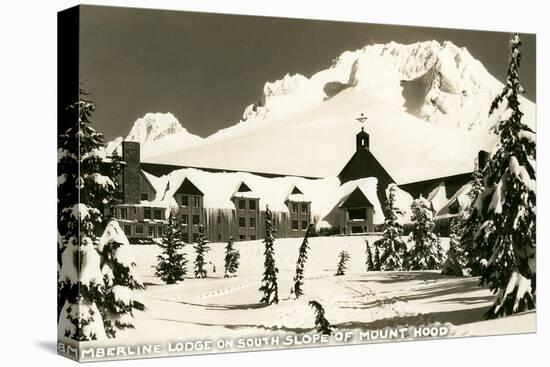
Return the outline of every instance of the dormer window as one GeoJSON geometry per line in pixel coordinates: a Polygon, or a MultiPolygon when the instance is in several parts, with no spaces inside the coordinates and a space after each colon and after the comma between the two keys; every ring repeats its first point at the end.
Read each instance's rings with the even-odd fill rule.
{"type": "Polygon", "coordinates": [[[188,206],[189,204],[189,197],[185,195],[182,195],[181,200],[181,205],[184,206],[188,206]]]}
{"type": "Polygon", "coordinates": [[[148,201],[149,199],[148,193],[141,193],[141,200],[144,201],[148,201]]]}
{"type": "Polygon", "coordinates": [[[239,211],[240,210],[245,210],[246,208],[246,201],[244,200],[238,200],[239,211]]]}
{"type": "Polygon", "coordinates": [[[193,196],[193,206],[196,207],[200,207],[200,197],[195,196],[194,198],[193,196]]]}
{"type": "Polygon", "coordinates": [[[308,208],[307,204],[303,203],[301,206],[301,213],[303,214],[307,214],[308,212],[308,208]]]}
{"type": "Polygon", "coordinates": [[[254,200],[250,200],[249,203],[249,209],[252,210],[256,210],[256,201],[254,200]]]}

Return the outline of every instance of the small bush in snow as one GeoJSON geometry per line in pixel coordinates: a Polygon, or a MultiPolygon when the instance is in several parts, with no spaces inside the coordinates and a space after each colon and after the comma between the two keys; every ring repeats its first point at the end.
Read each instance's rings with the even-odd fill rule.
{"type": "Polygon", "coordinates": [[[345,275],[345,271],[347,270],[347,263],[350,258],[350,257],[349,253],[344,250],[342,250],[339,254],[339,260],[337,265],[336,276],[341,276],[345,275]]]}

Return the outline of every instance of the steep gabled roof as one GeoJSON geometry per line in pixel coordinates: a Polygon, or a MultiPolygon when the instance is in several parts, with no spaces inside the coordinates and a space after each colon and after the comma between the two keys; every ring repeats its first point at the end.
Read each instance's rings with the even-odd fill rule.
{"type": "Polygon", "coordinates": [[[368,199],[361,189],[357,186],[343,201],[339,206],[342,209],[361,208],[370,207],[374,207],[372,203],[368,199]]]}
{"type": "Polygon", "coordinates": [[[370,177],[377,177],[379,187],[383,190],[391,183],[395,182],[389,174],[379,162],[369,149],[362,149],[356,151],[352,157],[337,176],[342,184],[349,181],[370,177]]]}
{"type": "Polygon", "coordinates": [[[154,193],[156,194],[158,192],[153,184],[152,185],[151,178],[155,176],[153,176],[149,175],[149,174],[142,170],[140,170],[140,173],[143,179],[144,179],[146,183],[153,192],[154,193]]]}
{"type": "Polygon", "coordinates": [[[186,177],[185,178],[179,187],[175,192],[175,194],[198,195],[202,196],[204,195],[202,191],[186,177]]]}
{"type": "Polygon", "coordinates": [[[238,185],[237,189],[236,189],[231,197],[234,198],[234,197],[243,198],[259,198],[259,197],[258,193],[256,193],[243,181],[241,181],[238,185]]]}

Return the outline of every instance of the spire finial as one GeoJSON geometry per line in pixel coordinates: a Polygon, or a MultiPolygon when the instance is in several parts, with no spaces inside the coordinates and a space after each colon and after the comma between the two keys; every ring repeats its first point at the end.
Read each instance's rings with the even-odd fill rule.
{"type": "Polygon", "coordinates": [[[362,124],[361,129],[361,131],[364,131],[364,124],[367,120],[368,119],[362,112],[359,117],[356,118],[356,120],[362,124]]]}

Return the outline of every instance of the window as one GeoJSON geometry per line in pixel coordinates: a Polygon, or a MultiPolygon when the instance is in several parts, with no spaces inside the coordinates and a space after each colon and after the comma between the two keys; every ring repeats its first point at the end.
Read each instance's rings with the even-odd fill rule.
{"type": "Polygon", "coordinates": [[[249,203],[249,209],[252,210],[256,210],[256,201],[254,200],[250,200],[249,203]]]}
{"type": "Polygon", "coordinates": [[[242,228],[246,227],[246,218],[242,217],[239,217],[239,227],[244,227],[242,228]]]}
{"type": "Polygon", "coordinates": [[[200,224],[200,216],[198,215],[193,215],[192,219],[193,221],[193,225],[197,225],[200,224]]]}
{"type": "Polygon", "coordinates": [[[244,200],[239,200],[238,206],[240,210],[245,210],[246,206],[246,201],[244,200]]]}
{"type": "Polygon", "coordinates": [[[148,237],[155,238],[156,238],[156,227],[152,226],[149,226],[148,229],[148,237]]]}
{"type": "Polygon", "coordinates": [[[255,235],[251,235],[250,238],[250,240],[253,240],[251,241],[256,240],[256,236],[255,235]]]}
{"type": "Polygon", "coordinates": [[[131,236],[131,226],[129,225],[124,225],[123,228],[125,235],[130,236],[131,236]]]}
{"type": "Polygon", "coordinates": [[[256,223],[255,218],[249,218],[249,226],[250,228],[254,228],[256,227],[256,223]]]}
{"type": "Polygon", "coordinates": [[[147,207],[145,207],[144,210],[144,219],[152,219],[152,212],[151,208],[147,207]]]}
{"type": "Polygon", "coordinates": [[[365,220],[367,219],[366,214],[366,210],[364,209],[350,209],[346,212],[348,212],[348,219],[351,220],[365,220]]]}
{"type": "Polygon", "coordinates": [[[244,235],[239,235],[239,240],[241,241],[245,241],[246,240],[246,236],[244,235]]]}
{"type": "Polygon", "coordinates": [[[200,207],[200,197],[193,197],[193,206],[196,207],[200,207]]]}
{"type": "Polygon", "coordinates": [[[135,229],[135,233],[138,235],[142,235],[143,233],[143,226],[141,225],[136,225],[135,229]]]}
{"type": "Polygon", "coordinates": [[[192,240],[193,242],[197,242],[199,238],[199,233],[193,233],[192,236],[192,240]]]}
{"type": "Polygon", "coordinates": [[[292,230],[298,230],[298,221],[296,220],[292,220],[292,230]]]}
{"type": "Polygon", "coordinates": [[[187,232],[182,232],[182,240],[185,242],[189,242],[189,233],[187,232]]]}
{"type": "Polygon", "coordinates": [[[148,201],[149,199],[148,193],[141,193],[141,200],[144,201],[148,201]]]}
{"type": "Polygon", "coordinates": [[[157,220],[161,220],[162,218],[162,216],[161,209],[154,209],[154,219],[157,220]]]}
{"type": "Polygon", "coordinates": [[[304,203],[304,204],[301,205],[301,213],[303,214],[307,214],[308,212],[308,205],[304,203]]]}
{"type": "Polygon", "coordinates": [[[308,222],[306,221],[302,221],[302,230],[306,230],[308,226],[308,222]]]}
{"type": "Polygon", "coordinates": [[[182,223],[183,225],[187,225],[188,223],[188,216],[189,215],[186,214],[182,215],[182,223]]]}
{"type": "Polygon", "coordinates": [[[120,208],[120,215],[121,219],[128,219],[128,209],[126,208],[120,208]]]}
{"type": "Polygon", "coordinates": [[[294,203],[292,203],[292,211],[293,213],[297,213],[298,211],[298,204],[294,203]]]}
{"type": "Polygon", "coordinates": [[[189,197],[185,195],[182,195],[181,200],[181,205],[184,206],[188,206],[189,204],[189,197]]]}

